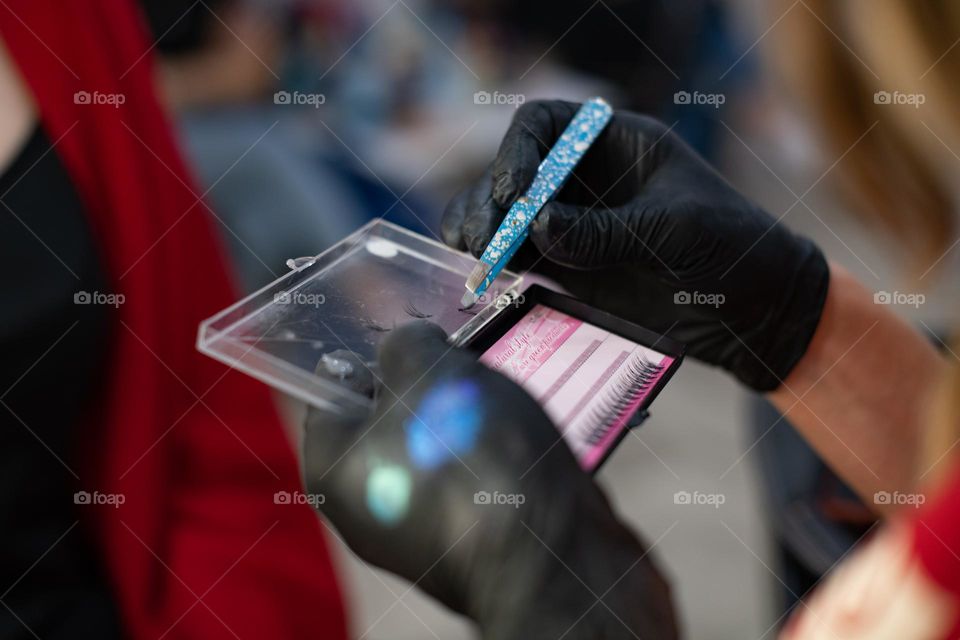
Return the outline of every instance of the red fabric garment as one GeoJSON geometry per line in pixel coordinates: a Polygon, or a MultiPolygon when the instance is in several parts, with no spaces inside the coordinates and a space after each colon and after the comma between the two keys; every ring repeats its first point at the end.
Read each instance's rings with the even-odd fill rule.
{"type": "Polygon", "coordinates": [[[345,638],[347,631],[341,596],[318,520],[307,505],[275,504],[274,492],[300,489],[296,462],[266,388],[194,351],[197,323],[235,299],[210,217],[182,161],[153,88],[152,46],[137,7],[130,0],[6,0],[0,8],[0,34],[33,93],[44,128],[69,172],[89,214],[113,291],[126,296],[115,317],[102,408],[84,429],[87,449],[79,468],[81,489],[124,495],[124,505],[82,508],[98,541],[127,632],[134,638],[345,638]]]}
{"type": "Polygon", "coordinates": [[[956,604],[956,617],[953,628],[947,637],[951,640],[960,639],[960,465],[954,460],[954,467],[933,492],[926,495],[927,500],[916,515],[910,519],[914,551],[927,574],[937,585],[951,594],[956,604]]]}

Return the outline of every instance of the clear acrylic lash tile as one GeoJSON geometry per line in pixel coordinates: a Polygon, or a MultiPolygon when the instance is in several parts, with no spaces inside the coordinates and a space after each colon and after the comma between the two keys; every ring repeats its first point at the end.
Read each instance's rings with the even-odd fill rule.
{"type": "Polygon", "coordinates": [[[316,257],[295,261],[291,272],[201,323],[197,343],[198,350],[278,389],[327,410],[348,411],[369,406],[371,400],[315,372],[323,356],[337,350],[350,350],[373,367],[380,339],[396,326],[422,318],[438,324],[449,334],[452,345],[464,342],[499,312],[497,297],[516,295],[522,277],[504,270],[485,298],[467,312],[460,309],[459,303],[467,276],[477,259],[383,220],[374,220],[316,257]]]}

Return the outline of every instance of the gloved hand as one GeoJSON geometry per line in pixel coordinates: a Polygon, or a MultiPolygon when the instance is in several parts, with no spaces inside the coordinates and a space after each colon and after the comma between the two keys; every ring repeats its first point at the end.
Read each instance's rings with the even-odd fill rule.
{"type": "MultiPolygon", "coordinates": [[[[829,283],[829,269],[821,252],[810,240],[796,235],[736,191],[698,155],[657,120],[620,110],[586,154],[556,199],[547,204],[530,227],[530,241],[518,253],[514,268],[539,270],[560,282],[574,295],[607,311],[665,333],[685,343],[691,356],[726,369],[751,388],[761,391],[776,389],[804,353],[818,324],[829,283]]],[[[579,104],[551,101],[526,103],[519,108],[488,173],[455,197],[445,212],[441,231],[447,244],[480,255],[513,201],[526,191],[542,159],[573,116],[579,104]]]]}
{"type": "Polygon", "coordinates": [[[603,494],[580,466],[538,404],[513,382],[481,365],[468,353],[450,348],[439,326],[415,322],[395,330],[384,339],[379,357],[382,385],[348,351],[334,354],[355,364],[351,382],[355,390],[379,390],[374,413],[368,416],[338,419],[316,409],[308,415],[305,439],[305,472],[308,491],[325,496],[321,510],[357,554],[369,562],[407,578],[451,608],[477,621],[486,640],[676,638],[677,634],[668,588],[639,540],[616,518],[603,494]]]}

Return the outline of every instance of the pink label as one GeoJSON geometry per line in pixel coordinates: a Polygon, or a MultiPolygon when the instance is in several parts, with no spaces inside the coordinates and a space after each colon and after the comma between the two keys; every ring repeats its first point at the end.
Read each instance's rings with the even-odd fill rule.
{"type": "Polygon", "coordinates": [[[492,369],[503,373],[521,384],[543,365],[583,322],[542,305],[537,305],[481,356],[480,361],[492,369]]]}
{"type": "Polygon", "coordinates": [[[629,417],[640,407],[673,359],[660,353],[543,305],[537,305],[481,356],[480,361],[519,383],[541,404],[585,469],[594,469],[625,428],[629,417]]]}

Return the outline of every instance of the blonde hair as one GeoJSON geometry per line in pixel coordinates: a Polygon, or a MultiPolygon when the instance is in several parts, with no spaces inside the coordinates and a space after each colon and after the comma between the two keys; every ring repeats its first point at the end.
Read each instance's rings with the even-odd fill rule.
{"type": "MultiPolygon", "coordinates": [[[[953,246],[960,185],[950,174],[960,171],[960,58],[960,2],[953,0],[805,0],[800,2],[783,1],[775,47],[775,59],[790,91],[818,127],[824,149],[834,158],[844,157],[831,173],[841,195],[859,218],[890,233],[909,268],[927,270],[953,246]]],[[[924,449],[926,463],[936,467],[925,481],[939,477],[960,434],[960,368],[955,363],[939,394],[940,400],[932,411],[924,449]]],[[[956,328],[952,352],[960,355],[960,328],[956,328]]]]}
{"type": "Polygon", "coordinates": [[[950,50],[960,37],[960,4],[953,0],[805,0],[799,3],[783,5],[787,12],[775,38],[778,69],[784,71],[790,89],[821,130],[823,145],[832,158],[844,157],[830,175],[855,215],[892,233],[915,266],[928,265],[946,249],[955,229],[955,211],[958,193],[943,166],[957,161],[950,149],[960,138],[960,92],[955,79],[960,76],[960,47],[950,50]]]}

